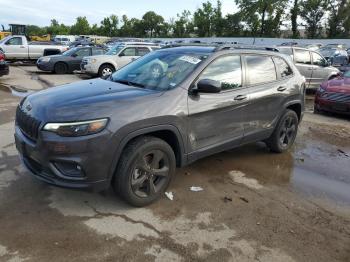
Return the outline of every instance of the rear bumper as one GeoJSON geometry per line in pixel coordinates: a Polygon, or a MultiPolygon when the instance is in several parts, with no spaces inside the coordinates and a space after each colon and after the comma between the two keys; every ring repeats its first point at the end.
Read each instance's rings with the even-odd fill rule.
{"type": "Polygon", "coordinates": [[[5,62],[0,62],[0,76],[8,75],[9,73],[9,65],[5,62]]]}

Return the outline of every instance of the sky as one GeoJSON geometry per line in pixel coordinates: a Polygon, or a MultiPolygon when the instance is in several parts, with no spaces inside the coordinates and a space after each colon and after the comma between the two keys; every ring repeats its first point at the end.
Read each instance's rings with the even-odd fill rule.
{"type": "MultiPolygon", "coordinates": [[[[0,0],[0,23],[7,28],[9,24],[13,23],[28,24],[32,24],[42,26],[46,26],[50,24],[50,20],[55,18],[61,23],[69,25],[73,25],[77,16],[86,16],[90,24],[97,23],[98,25],[104,17],[114,14],[120,17],[125,14],[129,17],[141,18],[143,14],[149,11],[154,11],[158,14],[162,15],[167,22],[171,18],[176,18],[176,14],[181,12],[185,9],[189,10],[193,13],[205,0],[115,0],[91,1],[85,0],[0,0]]],[[[234,0],[222,0],[223,8],[223,14],[232,13],[235,11],[235,7],[234,0]]],[[[212,0],[213,5],[216,5],[216,0],[212,0]]]]}

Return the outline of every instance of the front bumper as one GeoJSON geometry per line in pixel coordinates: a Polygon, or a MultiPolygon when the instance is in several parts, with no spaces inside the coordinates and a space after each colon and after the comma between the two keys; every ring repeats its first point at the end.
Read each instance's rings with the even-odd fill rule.
{"type": "Polygon", "coordinates": [[[98,73],[98,68],[89,63],[87,63],[83,61],[80,66],[81,70],[81,72],[86,74],[93,75],[97,75],[98,73]]]}
{"type": "Polygon", "coordinates": [[[5,62],[0,62],[0,76],[8,75],[9,73],[9,65],[5,62]]]}
{"type": "Polygon", "coordinates": [[[81,137],[60,137],[56,134],[44,131],[40,132],[38,139],[34,141],[30,138],[17,126],[15,128],[15,138],[16,146],[23,164],[30,172],[33,176],[52,185],[69,188],[82,189],[89,189],[95,191],[100,191],[108,188],[110,184],[109,164],[112,158],[109,155],[110,150],[105,149],[108,147],[109,135],[108,131],[104,131],[98,134],[81,137]],[[60,169],[62,163],[78,167],[81,172],[79,176],[67,174],[66,169],[60,169]]]}
{"type": "Polygon", "coordinates": [[[38,69],[43,71],[47,71],[51,72],[54,71],[54,65],[52,63],[48,62],[41,62],[38,60],[36,64],[38,69]]]}
{"type": "Polygon", "coordinates": [[[350,116],[350,102],[345,102],[333,101],[323,98],[318,94],[316,94],[315,101],[315,107],[319,110],[336,113],[343,114],[349,114],[350,116]]]}

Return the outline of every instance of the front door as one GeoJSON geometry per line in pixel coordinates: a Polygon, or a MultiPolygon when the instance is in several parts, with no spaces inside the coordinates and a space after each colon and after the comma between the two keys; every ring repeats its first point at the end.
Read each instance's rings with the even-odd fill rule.
{"type": "Polygon", "coordinates": [[[188,101],[189,117],[188,123],[189,129],[189,147],[191,152],[202,152],[206,151],[211,153],[215,153],[215,148],[220,145],[222,149],[229,144],[232,147],[239,145],[243,137],[244,113],[248,101],[243,84],[243,78],[241,58],[239,55],[220,56],[205,68],[196,81],[196,83],[202,79],[209,79],[221,82],[222,91],[219,93],[199,93],[195,95],[189,95],[188,101]],[[214,151],[207,150],[212,148],[214,151]]]}
{"type": "Polygon", "coordinates": [[[311,80],[312,76],[313,66],[311,62],[311,58],[310,53],[308,50],[298,49],[294,49],[294,61],[296,66],[301,74],[302,75],[305,77],[306,81],[306,87],[307,89],[310,85],[311,80]]]}
{"type": "Polygon", "coordinates": [[[72,71],[76,70],[80,70],[80,65],[83,58],[84,57],[92,56],[91,55],[91,48],[89,47],[85,48],[79,48],[72,57],[71,63],[71,67],[70,70],[72,71]]]}
{"type": "Polygon", "coordinates": [[[22,42],[23,41],[21,37],[14,37],[10,39],[5,43],[4,50],[5,54],[9,57],[17,59],[28,59],[28,48],[25,47],[22,42]]]}
{"type": "Polygon", "coordinates": [[[137,48],[135,47],[126,47],[126,48],[122,50],[118,56],[117,61],[116,60],[119,69],[120,68],[128,64],[134,60],[135,60],[139,57],[137,53],[137,48]]]}

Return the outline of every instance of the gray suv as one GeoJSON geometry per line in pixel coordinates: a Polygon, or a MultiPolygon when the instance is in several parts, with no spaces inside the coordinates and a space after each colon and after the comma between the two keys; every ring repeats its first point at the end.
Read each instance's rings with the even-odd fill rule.
{"type": "Polygon", "coordinates": [[[287,56],[272,51],[234,48],[229,46],[185,46],[187,47],[168,48],[150,53],[122,68],[106,79],[88,80],[57,87],[31,94],[21,101],[16,111],[15,139],[16,145],[24,164],[35,177],[54,185],[73,188],[92,188],[96,190],[105,189],[111,185],[125,201],[135,206],[143,206],[149,204],[159,198],[167,188],[175,172],[175,168],[183,166],[207,156],[252,142],[264,141],[272,152],[283,152],[289,149],[294,142],[304,109],[305,80],[287,56]]]}
{"type": "Polygon", "coordinates": [[[326,59],[318,52],[303,48],[295,47],[289,47],[281,46],[277,48],[280,52],[290,56],[298,69],[302,75],[306,78],[306,87],[310,89],[317,89],[323,81],[331,79],[337,76],[340,72],[337,68],[333,67],[330,62],[326,59]]]}

